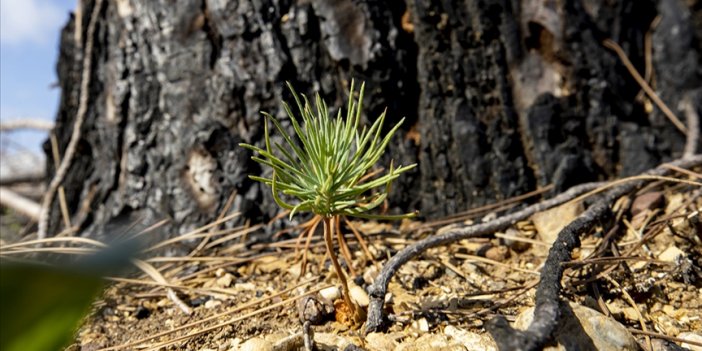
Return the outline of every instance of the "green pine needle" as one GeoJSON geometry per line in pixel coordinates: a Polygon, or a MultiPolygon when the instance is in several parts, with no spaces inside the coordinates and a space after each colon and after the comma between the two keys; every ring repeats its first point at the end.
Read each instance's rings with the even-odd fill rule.
{"type": "Polygon", "coordinates": [[[326,217],[341,215],[372,219],[398,219],[414,217],[416,213],[397,215],[381,215],[367,213],[382,204],[388,196],[392,182],[402,173],[414,168],[416,164],[394,168],[391,163],[388,173],[368,179],[362,179],[380,159],[392,137],[405,119],[396,124],[387,135],[382,136],[381,132],[386,113],[382,113],[370,127],[359,130],[362,103],[365,84],[361,86],[358,100],[354,99],[354,84],[352,80],[346,116],[342,116],[342,109],[335,118],[329,115],[326,103],[316,94],[314,108],[304,95],[300,98],[288,81],[287,85],[293,95],[301,120],[296,117],[288,104],[282,103],[296,134],[290,137],[276,118],[262,111],[266,119],[264,126],[265,140],[265,149],[243,143],[239,145],[258,153],[251,159],[274,170],[271,178],[255,176],[249,177],[271,187],[275,202],[284,209],[290,210],[290,217],[299,212],[310,212],[326,217]],[[285,141],[283,146],[278,143],[271,145],[268,122],[272,122],[285,141]],[[281,197],[280,193],[297,200],[293,203],[287,202],[281,197]]]}

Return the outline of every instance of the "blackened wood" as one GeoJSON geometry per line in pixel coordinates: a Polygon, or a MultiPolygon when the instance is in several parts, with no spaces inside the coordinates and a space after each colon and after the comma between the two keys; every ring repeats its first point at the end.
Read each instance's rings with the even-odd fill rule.
{"type": "MultiPolygon", "coordinates": [[[[258,222],[278,213],[269,191],[245,177],[262,171],[237,144],[242,141],[262,145],[262,109],[283,118],[280,100],[290,98],[283,88],[285,79],[307,94],[317,91],[333,106],[343,105],[351,78],[367,81],[364,121],[373,121],[387,106],[389,123],[408,117],[382,164],[419,162],[419,167],[397,181],[390,199],[395,211],[420,210],[425,217],[441,216],[502,199],[553,183],[557,192],[579,183],[632,175],[682,154],[684,138],[655,107],[649,112],[644,101],[634,100],[640,89],[615,55],[600,44],[607,37],[621,44],[640,72],[644,71],[644,37],[656,15],[663,16],[653,35],[653,85],[674,111],[682,116],[677,102],[700,87],[700,35],[699,6],[679,0],[564,1],[546,5],[542,1],[477,0],[389,2],[364,0],[257,1],[183,0],[176,4],[163,0],[112,1],[107,3],[95,38],[88,38],[85,33],[93,1],[87,0],[63,30],[58,70],[62,96],[55,130],[63,153],[77,113],[82,53],[86,40],[96,40],[89,107],[79,148],[64,184],[74,223],[100,234],[108,223],[121,218],[151,222],[170,216],[175,231],[186,231],[216,218],[232,191],[237,193],[232,209],[258,222]]],[[[50,227],[55,231],[61,226],[58,205],[54,203],[50,227]]]]}

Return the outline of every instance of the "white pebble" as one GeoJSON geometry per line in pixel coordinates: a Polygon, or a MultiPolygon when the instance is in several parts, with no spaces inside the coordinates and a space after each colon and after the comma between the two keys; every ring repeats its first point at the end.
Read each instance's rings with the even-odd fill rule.
{"type": "Polygon", "coordinates": [[[218,300],[209,300],[205,302],[204,307],[209,309],[214,308],[220,305],[221,305],[222,302],[218,300]]]}
{"type": "Polygon", "coordinates": [[[261,338],[256,337],[251,339],[250,339],[243,343],[239,349],[241,351],[269,351],[273,350],[273,346],[271,342],[268,341],[261,338]]]}
{"type": "Polygon", "coordinates": [[[331,286],[333,287],[326,288],[319,291],[320,296],[328,301],[332,302],[340,298],[341,297],[341,293],[339,288],[335,286],[331,286]]]}
{"type": "Polygon", "coordinates": [[[359,286],[354,284],[349,289],[350,299],[357,304],[362,307],[367,307],[369,304],[369,297],[363,288],[359,286]]]}
{"type": "MultiPolygon", "coordinates": [[[[687,341],[690,341],[698,343],[702,343],[702,334],[700,334],[692,332],[682,332],[684,333],[680,333],[677,337],[683,339],[687,341]]],[[[684,342],[680,345],[693,351],[697,351],[702,350],[702,347],[694,344],[691,344],[684,342]]]]}

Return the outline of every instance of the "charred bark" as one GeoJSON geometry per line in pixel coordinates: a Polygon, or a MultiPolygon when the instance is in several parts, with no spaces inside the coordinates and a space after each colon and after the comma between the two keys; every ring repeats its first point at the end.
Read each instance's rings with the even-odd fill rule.
{"type": "MultiPolygon", "coordinates": [[[[534,0],[478,0],[386,2],[365,0],[257,1],[190,0],[176,2],[136,0],[106,1],[93,37],[85,32],[94,1],[86,0],[64,28],[58,67],[62,96],[55,130],[62,154],[71,136],[79,99],[82,55],[87,41],[94,41],[88,108],[77,152],[64,183],[74,224],[99,235],[108,223],[121,218],[150,222],[168,216],[174,227],[183,232],[215,218],[232,192],[237,192],[232,209],[254,220],[273,217],[278,211],[269,192],[245,176],[261,172],[238,142],[263,144],[261,109],[282,117],[280,100],[290,98],[283,88],[285,79],[307,94],[317,91],[333,106],[341,106],[351,78],[367,81],[364,119],[373,120],[387,107],[389,123],[407,117],[383,164],[419,162],[419,167],[397,181],[390,204],[404,211],[418,209],[427,217],[442,216],[555,183],[557,192],[574,184],[634,174],[682,154],[685,137],[646,99],[636,99],[640,89],[614,53],[600,44],[608,37],[621,45],[640,72],[645,73],[649,56],[652,85],[673,111],[683,116],[679,102],[688,95],[700,107],[702,19],[699,1],[643,0],[541,2],[534,0]],[[652,52],[647,54],[646,39],[650,31],[652,52]],[[656,16],[662,16],[656,28],[649,29],[656,16]]],[[[58,205],[54,202],[50,224],[53,233],[61,226],[58,205]]]]}

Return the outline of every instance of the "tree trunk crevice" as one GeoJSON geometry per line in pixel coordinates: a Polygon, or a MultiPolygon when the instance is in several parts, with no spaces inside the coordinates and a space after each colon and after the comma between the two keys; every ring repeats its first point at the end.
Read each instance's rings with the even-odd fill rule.
{"type": "MultiPolygon", "coordinates": [[[[699,112],[702,81],[700,65],[702,22],[698,1],[643,0],[541,2],[536,0],[478,0],[385,2],[364,0],[256,1],[184,0],[175,5],[164,0],[107,1],[94,38],[87,37],[86,28],[94,1],[87,0],[66,25],[62,34],[58,71],[62,94],[55,129],[61,155],[70,137],[80,94],[81,58],[86,41],[93,40],[95,48],[89,106],[79,148],[64,184],[74,222],[91,235],[110,235],[114,224],[127,220],[148,224],[167,217],[172,221],[163,233],[181,233],[215,219],[232,193],[236,193],[231,211],[240,211],[245,215],[228,225],[271,218],[279,212],[269,191],[246,176],[263,172],[238,142],[263,145],[263,110],[286,120],[280,101],[291,99],[283,82],[290,81],[297,90],[309,95],[318,90],[330,106],[343,106],[351,79],[366,81],[363,123],[372,121],[388,108],[388,125],[407,118],[379,165],[419,163],[418,167],[399,178],[389,199],[394,212],[418,210],[427,218],[440,217],[554,184],[554,193],[575,184],[631,175],[681,155],[685,138],[647,98],[637,99],[640,88],[614,53],[601,44],[610,37],[622,47],[641,74],[649,69],[652,87],[683,122],[683,99],[688,95],[699,112]],[[658,15],[660,20],[654,29],[650,25],[658,15]],[[652,51],[647,54],[646,40],[650,40],[652,51]]],[[[54,202],[50,224],[52,234],[61,229],[60,211],[54,202]]],[[[53,162],[47,162],[49,173],[54,174],[53,162]]]]}

